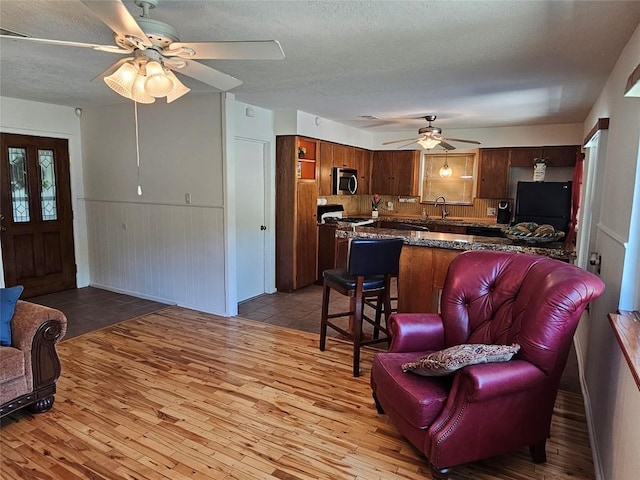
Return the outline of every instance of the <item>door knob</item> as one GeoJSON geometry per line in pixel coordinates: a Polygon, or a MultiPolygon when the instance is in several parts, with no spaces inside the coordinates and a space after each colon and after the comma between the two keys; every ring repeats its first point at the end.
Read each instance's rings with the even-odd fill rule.
{"type": "Polygon", "coordinates": [[[262,231],[267,229],[268,228],[264,225],[261,225],[260,227],[260,231],[261,229],[262,231]]]}

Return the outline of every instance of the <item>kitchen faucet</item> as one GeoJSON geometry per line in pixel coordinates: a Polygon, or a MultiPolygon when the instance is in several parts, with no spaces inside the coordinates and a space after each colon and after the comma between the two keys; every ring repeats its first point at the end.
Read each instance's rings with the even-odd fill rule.
{"type": "Polygon", "coordinates": [[[434,206],[437,207],[438,205],[439,200],[442,199],[442,211],[441,218],[444,220],[449,214],[449,213],[446,209],[446,200],[444,196],[441,196],[437,197],[434,203],[434,206]]]}

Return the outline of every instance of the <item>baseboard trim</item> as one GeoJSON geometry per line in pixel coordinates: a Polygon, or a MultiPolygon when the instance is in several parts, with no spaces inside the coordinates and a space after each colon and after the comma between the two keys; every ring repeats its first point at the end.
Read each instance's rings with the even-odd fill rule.
{"type": "Polygon", "coordinates": [[[584,403],[589,440],[593,458],[595,479],[598,480],[606,480],[602,468],[602,463],[600,460],[599,450],[595,433],[594,420],[588,388],[584,374],[584,366],[581,359],[583,358],[581,346],[576,337],[574,337],[574,347],[576,351],[577,357],[579,379],[584,403]]]}

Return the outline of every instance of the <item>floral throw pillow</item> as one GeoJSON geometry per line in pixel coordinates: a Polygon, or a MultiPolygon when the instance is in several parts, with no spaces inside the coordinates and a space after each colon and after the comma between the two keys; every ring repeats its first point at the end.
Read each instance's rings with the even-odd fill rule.
{"type": "Polygon", "coordinates": [[[419,375],[428,376],[442,376],[450,374],[463,367],[474,364],[498,362],[505,362],[510,360],[520,349],[520,345],[516,344],[508,345],[466,344],[460,344],[446,349],[434,352],[413,362],[403,363],[402,368],[403,372],[411,372],[419,375]]]}

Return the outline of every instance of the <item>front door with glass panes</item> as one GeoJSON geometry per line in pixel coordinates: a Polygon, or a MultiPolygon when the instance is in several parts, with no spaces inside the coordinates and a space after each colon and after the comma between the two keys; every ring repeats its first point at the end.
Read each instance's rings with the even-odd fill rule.
{"type": "Polygon", "coordinates": [[[60,139],[1,133],[0,138],[2,157],[0,172],[1,234],[5,286],[24,285],[23,298],[76,288],[76,269],[75,265],[68,147],[67,139],[60,139]]]}

